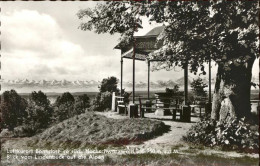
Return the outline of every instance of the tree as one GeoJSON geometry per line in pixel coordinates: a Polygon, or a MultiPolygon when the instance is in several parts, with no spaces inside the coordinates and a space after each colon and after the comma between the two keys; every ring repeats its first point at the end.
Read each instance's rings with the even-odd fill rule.
{"type": "Polygon", "coordinates": [[[25,110],[27,106],[27,101],[18,94],[17,93],[15,90],[9,90],[11,91],[6,91],[2,94],[1,99],[0,109],[1,115],[1,128],[7,128],[10,130],[12,130],[19,125],[21,125],[23,121],[23,118],[26,117],[26,113],[25,110]]]}
{"type": "Polygon", "coordinates": [[[172,89],[168,88],[165,89],[165,92],[172,95],[173,96],[180,95],[181,93],[179,90],[179,86],[178,85],[174,85],[174,87],[172,89]]]}
{"type": "Polygon", "coordinates": [[[45,128],[50,124],[51,120],[52,113],[53,111],[50,105],[50,102],[46,95],[41,91],[35,92],[37,91],[33,91],[30,95],[29,97],[28,106],[26,109],[27,115],[28,115],[25,120],[25,125],[26,125],[31,128],[31,129],[33,132],[37,132],[37,130],[45,128]]]}
{"type": "Polygon", "coordinates": [[[99,89],[101,93],[104,92],[117,92],[118,94],[119,90],[117,87],[118,81],[118,79],[117,78],[112,76],[113,77],[108,77],[106,80],[106,78],[102,80],[101,84],[99,88],[99,89]]]}
{"type": "Polygon", "coordinates": [[[72,94],[68,92],[63,93],[61,96],[60,95],[57,99],[55,103],[56,106],[55,115],[57,121],[60,122],[73,116],[74,115],[73,113],[75,100],[72,94]]]}
{"type": "Polygon", "coordinates": [[[93,9],[80,10],[78,16],[80,19],[87,18],[87,22],[83,22],[79,27],[83,30],[94,30],[98,33],[108,33],[112,34],[117,33],[121,33],[120,46],[126,45],[134,40],[133,35],[141,25],[142,21],[142,17],[146,16],[150,21],[154,21],[158,23],[164,23],[165,27],[163,33],[159,35],[157,44],[161,48],[149,54],[149,58],[163,57],[166,61],[156,63],[159,70],[162,68],[170,69],[175,66],[179,66],[184,68],[189,64],[190,71],[196,73],[200,70],[205,75],[204,66],[206,62],[213,61],[218,65],[218,70],[214,93],[211,117],[214,119],[228,121],[235,117],[250,117],[250,95],[252,66],[255,60],[259,55],[258,51],[259,49],[259,21],[258,17],[259,13],[259,5],[258,1],[222,1],[211,1],[207,2],[201,1],[197,2],[183,1],[147,1],[107,2],[103,4],[99,4],[93,9]]]}
{"type": "Polygon", "coordinates": [[[74,114],[78,115],[79,114],[84,113],[86,109],[90,107],[90,100],[87,94],[84,94],[84,95],[76,97],[74,107],[74,114]]]}
{"type": "Polygon", "coordinates": [[[113,77],[104,78],[102,81],[100,86],[99,87],[99,92],[96,96],[94,100],[92,102],[92,109],[98,111],[103,111],[111,108],[112,94],[114,92],[119,93],[119,89],[117,88],[118,80],[117,78],[112,76],[113,77]]]}
{"type": "Polygon", "coordinates": [[[206,97],[207,95],[206,91],[203,89],[207,87],[207,83],[206,85],[201,78],[196,78],[198,79],[193,79],[193,81],[191,83],[192,90],[197,97],[206,97]]]}

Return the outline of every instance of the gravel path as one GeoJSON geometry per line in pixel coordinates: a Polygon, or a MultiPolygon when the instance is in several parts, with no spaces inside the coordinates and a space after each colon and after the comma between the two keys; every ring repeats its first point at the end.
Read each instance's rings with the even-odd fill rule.
{"type": "MultiPolygon", "coordinates": [[[[182,137],[194,123],[189,123],[174,121],[171,120],[171,116],[155,116],[154,113],[148,113],[144,115],[146,116],[145,117],[156,120],[160,119],[163,122],[168,126],[170,126],[170,131],[166,133],[165,133],[161,136],[155,138],[144,142],[143,144],[137,146],[148,148],[150,147],[157,148],[165,148],[174,146],[179,145],[183,143],[182,138],[182,137]]],[[[109,118],[119,119],[123,119],[130,118],[127,116],[117,114],[119,113],[114,112],[98,112],[97,114],[103,115],[109,118]]],[[[193,122],[198,121],[198,118],[192,118],[191,121],[193,122]]],[[[132,145],[135,146],[137,145],[132,145]]]]}
{"type": "MultiPolygon", "coordinates": [[[[153,139],[148,140],[143,143],[139,145],[127,145],[128,147],[145,148],[150,148],[164,150],[168,150],[172,148],[176,148],[176,150],[180,150],[180,154],[195,155],[201,153],[201,154],[210,155],[214,155],[225,158],[231,157],[232,158],[238,158],[248,156],[246,157],[255,158],[259,158],[258,154],[251,154],[239,153],[232,151],[225,151],[210,149],[211,148],[200,149],[194,150],[194,152],[183,152],[190,149],[189,145],[183,141],[182,142],[182,137],[189,129],[195,122],[199,121],[199,118],[192,117],[191,119],[191,123],[180,122],[171,120],[171,116],[155,116],[154,113],[146,113],[145,117],[156,120],[160,119],[163,122],[167,125],[170,126],[170,131],[164,134],[153,139]]],[[[103,115],[109,118],[120,119],[125,119],[130,117],[126,116],[117,114],[119,113],[113,112],[103,112],[97,114],[103,115]]]]}

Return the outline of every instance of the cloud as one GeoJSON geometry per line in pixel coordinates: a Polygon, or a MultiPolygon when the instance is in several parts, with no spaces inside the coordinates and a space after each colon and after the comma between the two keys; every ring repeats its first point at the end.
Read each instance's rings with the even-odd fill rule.
{"type": "MultiPolygon", "coordinates": [[[[89,31],[82,31],[77,28],[80,21],[77,19],[76,14],[80,5],[82,9],[97,4],[93,2],[71,2],[64,3],[60,2],[42,2],[36,3],[32,2],[24,3],[10,2],[8,3],[1,3],[2,10],[1,13],[1,42],[2,46],[1,55],[2,68],[1,72],[2,78],[7,79],[27,78],[37,80],[43,79],[48,80],[56,79],[59,80],[65,79],[70,80],[101,80],[110,76],[115,76],[120,79],[120,50],[113,49],[118,42],[119,35],[100,34],[99,35],[89,31]]],[[[175,79],[183,76],[182,70],[178,71],[165,71],[161,71],[151,72],[151,81],[175,79]]],[[[147,64],[144,62],[136,62],[136,81],[147,81],[147,64]]],[[[124,81],[132,81],[132,60],[128,60],[124,59],[124,81]]],[[[140,30],[136,35],[143,35],[158,24],[149,25],[148,21],[144,21],[144,29],[140,30]]],[[[257,62],[253,69],[253,74],[258,75],[259,67],[257,62]]],[[[214,66],[214,75],[217,68],[214,66]]]]}
{"type": "Polygon", "coordinates": [[[116,40],[109,41],[111,35],[98,35],[93,32],[79,32],[77,28],[73,31],[69,31],[62,25],[58,24],[58,21],[53,16],[33,10],[23,10],[15,10],[11,12],[6,12],[2,14],[2,36],[1,40],[3,44],[2,47],[2,58],[3,68],[2,77],[6,79],[27,78],[38,79],[92,79],[99,80],[112,74],[117,76],[120,75],[120,51],[114,50],[111,45],[115,46],[116,40]],[[77,42],[74,40],[69,37],[75,35],[82,42],[77,42]],[[83,43],[89,43],[86,45],[83,43]]]}
{"type": "Polygon", "coordinates": [[[34,66],[34,68],[29,70],[31,72],[29,73],[34,73],[40,75],[47,75],[52,72],[54,71],[48,66],[44,64],[42,64],[38,66],[34,66]]]}
{"type": "Polygon", "coordinates": [[[56,21],[51,17],[49,15],[43,14],[38,13],[37,11],[22,10],[20,11],[14,11],[13,13],[9,13],[5,15],[2,15],[2,29],[3,27],[2,34],[3,38],[1,39],[3,43],[3,50],[8,52],[12,52],[15,50],[21,50],[40,51],[44,51],[48,50],[51,45],[47,42],[53,42],[54,37],[59,36],[60,29],[57,25],[56,21]]]}
{"type": "Polygon", "coordinates": [[[50,15],[38,13],[37,11],[25,10],[15,11],[12,13],[5,14],[2,16],[3,24],[2,37],[3,49],[2,58],[4,75],[7,77],[21,77],[22,75],[25,77],[39,77],[39,72],[42,72],[42,77],[47,71],[50,75],[68,74],[70,70],[75,71],[80,68],[80,59],[86,58],[84,51],[80,45],[72,43],[63,36],[66,36],[55,20],[50,15]],[[9,67],[11,70],[7,71],[9,67]]]}
{"type": "Polygon", "coordinates": [[[63,74],[68,74],[68,71],[64,69],[66,68],[59,67],[56,67],[55,70],[56,70],[58,74],[65,75],[63,74]]]}

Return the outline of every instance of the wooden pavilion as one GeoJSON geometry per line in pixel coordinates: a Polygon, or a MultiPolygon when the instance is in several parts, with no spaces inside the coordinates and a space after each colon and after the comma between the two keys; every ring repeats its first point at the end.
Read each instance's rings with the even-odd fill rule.
{"type": "MultiPolygon", "coordinates": [[[[133,84],[132,91],[132,98],[134,104],[135,102],[135,60],[143,61],[147,61],[148,63],[148,83],[147,81],[148,87],[147,86],[148,100],[150,96],[150,63],[154,61],[166,61],[163,58],[151,59],[148,58],[148,54],[159,49],[162,45],[163,44],[157,43],[156,45],[157,39],[157,37],[163,32],[164,28],[164,26],[160,26],[154,28],[146,34],[143,36],[134,36],[134,42],[125,46],[120,46],[120,42],[115,48],[116,49],[120,49],[121,51],[121,78],[120,82],[121,86],[121,94],[122,96],[123,78],[123,58],[130,59],[134,60],[133,61],[132,66],[133,64],[133,76],[132,80],[133,84]]],[[[184,105],[187,105],[188,97],[188,64],[187,64],[184,69],[184,105]]],[[[211,82],[210,68],[212,67],[209,67],[209,103],[211,103],[211,82]]]]}

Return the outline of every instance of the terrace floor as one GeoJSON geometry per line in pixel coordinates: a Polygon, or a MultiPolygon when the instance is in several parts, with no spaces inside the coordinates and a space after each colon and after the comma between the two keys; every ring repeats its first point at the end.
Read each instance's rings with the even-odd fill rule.
{"type": "MultiPolygon", "coordinates": [[[[160,149],[162,150],[175,149],[177,150],[179,154],[189,155],[200,154],[210,155],[214,155],[225,158],[239,158],[247,156],[247,157],[254,158],[259,158],[258,154],[250,154],[240,153],[233,151],[223,151],[209,148],[205,147],[202,147],[202,149],[194,149],[188,144],[182,140],[182,136],[184,136],[191,126],[201,118],[197,117],[194,117],[194,115],[198,116],[199,115],[197,111],[195,112],[197,113],[192,113],[191,122],[186,122],[174,121],[172,120],[172,116],[157,116],[153,113],[145,113],[145,118],[148,118],[156,120],[160,120],[170,127],[170,131],[162,135],[146,141],[139,145],[127,145],[128,147],[147,148],[160,149]]],[[[95,112],[98,114],[103,115],[109,118],[120,119],[126,119],[130,117],[123,115],[119,114],[116,112],[109,111],[107,112],[95,112]]]]}
{"type": "MultiPolygon", "coordinates": [[[[148,147],[161,148],[178,145],[182,143],[183,143],[182,138],[182,137],[189,129],[195,122],[199,121],[199,117],[191,117],[191,122],[186,122],[174,121],[172,120],[172,116],[160,116],[156,115],[153,113],[145,113],[145,118],[147,118],[155,120],[160,120],[166,124],[168,126],[170,126],[170,131],[166,133],[165,133],[161,136],[155,138],[144,142],[145,143],[141,146],[148,147]]],[[[109,118],[118,119],[125,119],[129,118],[129,116],[123,115],[116,112],[109,111],[107,112],[95,112],[98,114],[103,115],[109,118]]]]}

